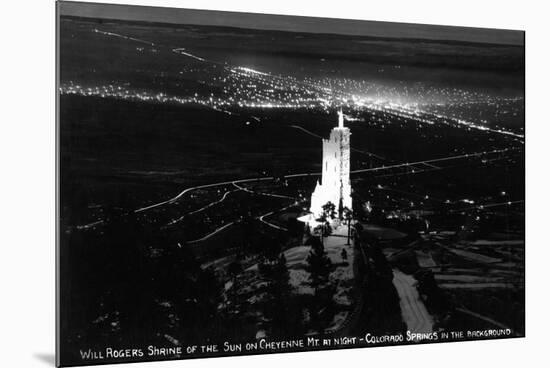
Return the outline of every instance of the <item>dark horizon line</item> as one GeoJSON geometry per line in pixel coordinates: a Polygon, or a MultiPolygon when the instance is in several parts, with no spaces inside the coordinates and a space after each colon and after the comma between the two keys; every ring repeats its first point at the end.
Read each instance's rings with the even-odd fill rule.
{"type": "Polygon", "coordinates": [[[234,26],[210,25],[190,23],[170,23],[154,21],[130,20],[124,20],[112,18],[103,18],[67,15],[60,15],[60,19],[67,19],[94,22],[121,23],[131,25],[149,25],[159,27],[170,27],[174,28],[195,27],[199,27],[236,30],[256,32],[264,32],[285,33],[299,35],[308,35],[334,37],[334,38],[341,37],[355,38],[363,40],[392,41],[420,42],[431,43],[442,43],[450,45],[470,45],[496,47],[523,47],[523,45],[515,44],[494,43],[474,41],[468,41],[449,39],[433,39],[405,37],[372,36],[366,35],[350,35],[333,33],[311,32],[266,29],[250,28],[245,28],[234,26]]]}
{"type": "Polygon", "coordinates": [[[109,4],[93,2],[82,2],[57,0],[58,15],[64,17],[111,20],[111,21],[144,23],[175,26],[179,25],[224,27],[262,31],[274,31],[300,33],[393,39],[400,39],[414,41],[435,41],[477,44],[485,44],[505,46],[524,46],[524,31],[516,30],[452,26],[389,22],[385,21],[374,21],[303,16],[237,12],[227,11],[161,7],[138,5],[109,4]]]}

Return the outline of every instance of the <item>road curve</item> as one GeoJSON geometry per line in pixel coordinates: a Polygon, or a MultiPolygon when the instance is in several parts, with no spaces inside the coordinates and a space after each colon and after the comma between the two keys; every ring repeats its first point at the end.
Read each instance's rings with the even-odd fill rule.
{"type": "Polygon", "coordinates": [[[211,207],[224,201],[227,197],[230,194],[240,190],[241,189],[234,189],[236,190],[231,190],[224,193],[224,194],[219,200],[213,201],[202,207],[193,211],[187,213],[178,218],[173,220],[165,226],[170,226],[175,224],[179,222],[185,218],[187,216],[199,213],[211,207]]]}
{"type": "Polygon", "coordinates": [[[295,205],[296,204],[291,204],[291,205],[281,208],[277,210],[271,211],[262,215],[258,217],[257,216],[258,220],[267,225],[275,229],[282,231],[289,231],[286,228],[276,225],[265,220],[264,218],[272,215],[275,213],[283,211],[295,205]]]}
{"type": "Polygon", "coordinates": [[[230,222],[222,226],[210,233],[201,238],[193,240],[187,242],[188,244],[192,244],[200,242],[208,239],[223,230],[233,225],[236,222],[230,222]]]}
{"type": "MultiPolygon", "coordinates": [[[[444,157],[440,158],[421,161],[391,165],[385,165],[372,168],[354,170],[350,171],[350,174],[373,172],[395,168],[411,166],[421,164],[427,164],[471,157],[477,157],[489,154],[500,153],[512,150],[515,148],[507,148],[509,149],[504,149],[481,152],[444,157]]],[[[198,189],[209,188],[224,185],[228,185],[258,181],[267,181],[275,179],[274,177],[258,177],[256,178],[252,178],[226,181],[208,184],[187,188],[174,197],[165,201],[139,208],[133,211],[137,213],[175,202],[180,198],[187,193],[198,189]]],[[[292,178],[312,176],[320,176],[321,172],[311,172],[309,173],[302,173],[286,175],[283,177],[287,179],[292,178]]]]}

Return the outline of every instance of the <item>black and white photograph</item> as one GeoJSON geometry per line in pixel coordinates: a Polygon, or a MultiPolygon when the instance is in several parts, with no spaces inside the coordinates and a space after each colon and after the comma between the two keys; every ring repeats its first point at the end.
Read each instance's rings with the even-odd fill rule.
{"type": "Polygon", "coordinates": [[[414,344],[524,337],[525,331],[525,60],[523,31],[149,7],[59,1],[57,5],[57,139],[58,163],[57,365],[66,366],[414,344]]]}
{"type": "Polygon", "coordinates": [[[0,367],[28,367],[291,368],[439,368],[544,366],[550,329],[548,281],[548,214],[550,194],[546,161],[550,157],[548,12],[544,3],[507,0],[416,1],[212,0],[21,0],[2,3],[2,70],[0,142],[1,188],[0,255],[0,367]]]}

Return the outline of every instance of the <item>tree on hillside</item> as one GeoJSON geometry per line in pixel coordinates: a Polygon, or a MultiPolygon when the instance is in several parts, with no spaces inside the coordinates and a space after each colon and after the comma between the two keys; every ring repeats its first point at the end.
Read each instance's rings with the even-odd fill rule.
{"type": "Polygon", "coordinates": [[[322,208],[323,212],[317,220],[320,224],[313,229],[315,234],[319,234],[320,239],[322,244],[324,242],[323,238],[329,236],[332,232],[332,228],[330,224],[330,220],[335,220],[336,214],[335,205],[330,201],[323,205],[322,208]]]}
{"type": "Polygon", "coordinates": [[[325,250],[322,242],[316,237],[312,237],[305,243],[311,246],[310,252],[306,260],[308,264],[306,268],[310,273],[311,282],[313,287],[317,289],[321,286],[327,283],[332,267],[332,263],[325,250]]]}
{"type": "Polygon", "coordinates": [[[351,231],[351,225],[353,218],[353,211],[346,207],[344,207],[343,211],[343,215],[344,219],[347,223],[348,228],[347,239],[347,245],[351,244],[350,243],[351,231]]]}
{"type": "Polygon", "coordinates": [[[314,293],[308,308],[310,316],[309,328],[319,331],[323,331],[328,325],[333,318],[334,308],[334,298],[335,287],[330,281],[330,275],[333,266],[332,262],[324,248],[323,243],[316,237],[311,237],[306,244],[311,246],[310,252],[306,260],[307,262],[306,270],[310,272],[310,285],[314,288],[314,293]]]}
{"type": "Polygon", "coordinates": [[[332,229],[329,222],[326,220],[322,218],[318,219],[317,221],[321,223],[318,225],[313,229],[313,233],[317,235],[321,243],[324,244],[324,238],[329,236],[332,232],[332,229]]]}
{"type": "Polygon", "coordinates": [[[261,238],[260,245],[261,246],[258,251],[260,258],[260,263],[265,264],[273,264],[277,262],[282,251],[282,240],[277,237],[266,235],[261,238]]]}
{"type": "Polygon", "coordinates": [[[332,220],[336,218],[336,205],[329,201],[327,203],[322,206],[323,214],[324,215],[326,219],[330,219],[332,220]]]}

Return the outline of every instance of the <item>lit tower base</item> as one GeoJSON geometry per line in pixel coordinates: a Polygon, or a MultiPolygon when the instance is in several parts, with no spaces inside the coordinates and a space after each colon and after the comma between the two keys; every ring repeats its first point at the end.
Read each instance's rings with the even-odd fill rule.
{"type": "Polygon", "coordinates": [[[323,206],[329,202],[334,203],[338,220],[343,219],[343,209],[347,208],[352,211],[352,206],[350,176],[350,129],[344,126],[344,115],[341,110],[338,113],[338,127],[333,128],[328,139],[323,139],[323,148],[322,173],[321,182],[317,181],[315,189],[311,196],[309,214],[297,219],[306,223],[312,228],[319,224],[318,220],[323,214],[323,206]]]}

